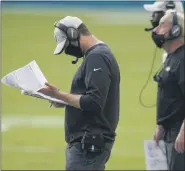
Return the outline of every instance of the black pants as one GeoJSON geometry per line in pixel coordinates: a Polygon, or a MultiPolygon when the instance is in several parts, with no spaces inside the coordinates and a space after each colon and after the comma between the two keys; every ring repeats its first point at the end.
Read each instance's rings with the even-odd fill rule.
{"type": "Polygon", "coordinates": [[[183,160],[185,160],[184,156],[185,157],[184,153],[179,153],[175,150],[174,145],[175,147],[175,141],[179,132],[180,128],[181,127],[173,127],[175,128],[166,129],[165,132],[164,140],[166,148],[166,153],[168,166],[168,170],[182,170],[184,171],[185,169],[185,161],[183,160]]]}
{"type": "Polygon", "coordinates": [[[105,148],[102,152],[92,153],[94,152],[86,152],[81,149],[81,143],[74,143],[76,144],[69,145],[67,146],[66,151],[66,170],[104,170],[106,162],[108,161],[111,153],[111,151],[113,144],[109,143],[106,143],[105,148]]]}

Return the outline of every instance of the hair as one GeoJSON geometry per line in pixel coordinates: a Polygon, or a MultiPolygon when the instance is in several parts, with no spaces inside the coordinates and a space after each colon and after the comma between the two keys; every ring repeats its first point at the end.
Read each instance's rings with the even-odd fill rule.
{"type": "MultiPolygon", "coordinates": [[[[181,33],[178,38],[180,40],[184,43],[185,34],[184,29],[184,14],[176,11],[177,16],[177,20],[178,24],[179,25],[181,29],[181,33]]],[[[167,10],[164,17],[163,18],[164,21],[167,20],[171,22],[172,24],[173,22],[173,12],[176,10],[167,10]]]]}
{"type": "Polygon", "coordinates": [[[84,23],[82,23],[78,28],[79,33],[84,36],[88,36],[91,35],[91,34],[88,29],[84,23]]]}

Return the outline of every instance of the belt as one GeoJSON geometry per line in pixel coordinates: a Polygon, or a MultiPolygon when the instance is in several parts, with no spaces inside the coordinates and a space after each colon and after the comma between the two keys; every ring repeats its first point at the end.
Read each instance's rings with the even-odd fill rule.
{"type": "MultiPolygon", "coordinates": [[[[83,137],[79,137],[79,138],[72,141],[67,144],[70,146],[72,146],[77,144],[81,144],[81,141],[83,137]]],[[[110,146],[111,143],[113,145],[114,142],[106,139],[105,142],[105,146],[110,146]]]]}
{"type": "MultiPolygon", "coordinates": [[[[77,141],[73,141],[75,142],[68,143],[68,147],[71,148],[73,146],[74,146],[78,149],[82,150],[82,146],[81,142],[77,141]]],[[[111,151],[113,144],[114,143],[108,143],[106,142],[103,149],[101,149],[102,152],[102,150],[106,150],[111,151]]],[[[96,147],[94,147],[95,149],[95,151],[100,151],[99,149],[96,149],[96,147]]]]}
{"type": "MultiPolygon", "coordinates": [[[[70,134],[67,139],[67,143],[71,143],[75,141],[79,141],[79,138],[81,140],[84,134],[84,132],[78,132],[80,133],[70,134]]],[[[113,143],[115,140],[115,136],[112,136],[104,135],[105,142],[113,143]]]]}
{"type": "MultiPolygon", "coordinates": [[[[79,137],[76,139],[75,139],[72,141],[67,144],[70,144],[72,145],[76,143],[81,143],[81,141],[83,137],[81,137],[83,136],[79,137]]],[[[105,138],[104,137],[105,143],[106,144],[107,143],[112,144],[115,142],[109,139],[105,138]]]]}

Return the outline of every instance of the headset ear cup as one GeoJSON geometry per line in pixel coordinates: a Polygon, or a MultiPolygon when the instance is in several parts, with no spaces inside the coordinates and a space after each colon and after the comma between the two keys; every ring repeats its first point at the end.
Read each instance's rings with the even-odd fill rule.
{"type": "Polygon", "coordinates": [[[171,35],[175,38],[179,37],[181,32],[181,29],[179,25],[174,25],[171,31],[171,35]]]}
{"type": "Polygon", "coordinates": [[[172,1],[168,1],[166,4],[166,9],[175,9],[176,5],[175,5],[174,1],[170,0],[172,1]]]}
{"type": "Polygon", "coordinates": [[[68,28],[67,33],[69,39],[72,40],[77,40],[79,36],[79,34],[77,30],[73,28],[68,28]]]}

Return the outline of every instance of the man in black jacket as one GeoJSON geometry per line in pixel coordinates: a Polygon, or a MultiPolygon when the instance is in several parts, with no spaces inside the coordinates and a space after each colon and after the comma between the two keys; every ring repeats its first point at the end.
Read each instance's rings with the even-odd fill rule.
{"type": "Polygon", "coordinates": [[[184,30],[184,15],[176,12],[172,10],[168,10],[165,14],[161,19],[159,25],[153,30],[152,34],[152,38],[155,43],[159,48],[163,48],[168,54],[167,58],[162,68],[159,72],[155,74],[154,79],[158,84],[157,105],[157,127],[154,136],[154,140],[158,143],[160,139],[164,139],[166,147],[167,159],[169,170],[184,170],[184,148],[185,144],[184,139],[185,105],[185,81],[185,76],[184,71],[185,59],[184,30]]]}
{"type": "Polygon", "coordinates": [[[74,63],[78,62],[78,58],[84,57],[84,59],[73,78],[70,94],[60,91],[54,86],[46,83],[46,87],[40,90],[42,93],[56,98],[62,100],[67,103],[65,113],[65,135],[68,146],[66,152],[66,170],[103,170],[107,161],[108,161],[115,138],[116,134],[115,133],[119,119],[119,98],[120,92],[119,88],[120,82],[120,74],[119,67],[115,58],[108,46],[99,40],[93,35],[89,31],[83,22],[79,18],[68,16],[55,23],[55,28],[54,35],[57,42],[57,46],[53,54],[59,54],[63,52],[68,55],[76,57],[76,60],[72,62],[74,63]]]}

